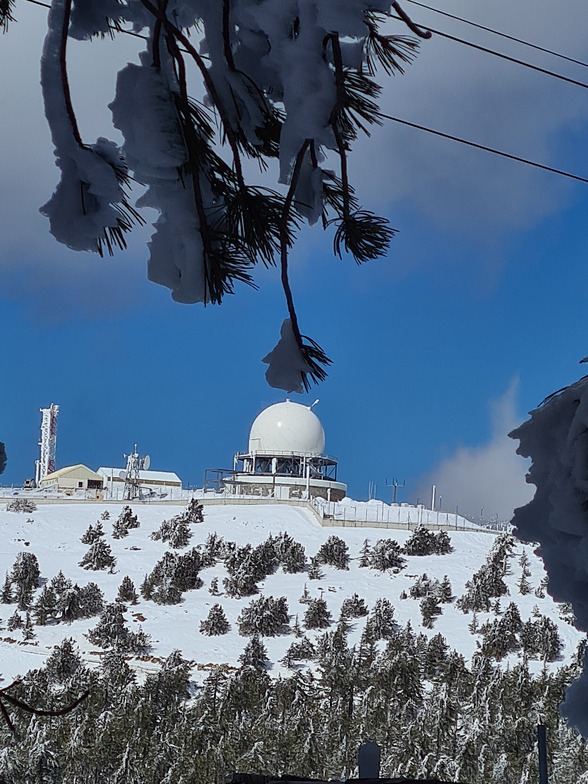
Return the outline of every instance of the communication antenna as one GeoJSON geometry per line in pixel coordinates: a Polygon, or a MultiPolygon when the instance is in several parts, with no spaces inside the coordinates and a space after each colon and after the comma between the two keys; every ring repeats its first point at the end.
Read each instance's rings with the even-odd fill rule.
{"type": "Polygon", "coordinates": [[[39,443],[40,449],[40,457],[35,463],[35,483],[38,486],[43,478],[56,470],[56,449],[57,419],[59,411],[59,406],[52,403],[49,408],[40,409],[41,416],[40,437],[39,443]]]}
{"type": "Polygon", "coordinates": [[[393,489],[392,499],[392,503],[397,504],[397,491],[398,487],[404,488],[406,484],[404,479],[401,485],[398,480],[394,478],[390,484],[386,479],[386,487],[392,487],[393,489]]]}
{"type": "Polygon", "coordinates": [[[140,457],[135,443],[132,453],[123,456],[127,459],[126,471],[121,471],[120,475],[125,481],[123,496],[124,500],[131,500],[142,497],[142,493],[140,483],[140,470],[148,470],[150,463],[150,455],[140,457]]]}
{"type": "Polygon", "coordinates": [[[319,403],[320,399],[317,398],[309,407],[309,410],[312,410],[313,407],[319,403]]]}

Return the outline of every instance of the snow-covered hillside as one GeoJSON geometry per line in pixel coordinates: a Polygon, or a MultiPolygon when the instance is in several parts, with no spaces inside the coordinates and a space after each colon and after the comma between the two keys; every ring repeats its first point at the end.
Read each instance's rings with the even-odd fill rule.
{"type": "MultiPolygon", "coordinates": [[[[523,622],[542,615],[556,623],[563,646],[559,660],[548,666],[555,667],[571,659],[582,635],[563,619],[561,609],[540,587],[545,573],[531,546],[515,545],[504,578],[509,592],[494,602],[490,612],[478,612],[472,625],[473,614],[458,609],[455,600],[441,605],[442,614],[435,618],[431,628],[422,628],[421,599],[410,598],[410,589],[423,574],[440,582],[447,576],[456,600],[464,593],[466,583],[485,562],[497,537],[492,533],[449,532],[453,551],[445,555],[403,555],[407,564],[397,573],[359,566],[365,539],[373,546],[378,540],[395,538],[402,547],[412,534],[406,531],[365,528],[323,528],[307,509],[277,505],[205,507],[204,522],[191,524],[192,537],[186,547],[173,551],[181,554],[204,545],[211,532],[240,547],[258,544],[285,531],[306,549],[307,571],[287,574],[281,567],[258,584],[262,596],[286,597],[291,629],[297,624],[312,642],[325,630],[304,629],[304,616],[308,605],[299,601],[306,589],[311,598],[325,598],[335,629],[344,600],[357,593],[371,611],[377,599],[387,597],[393,606],[395,621],[403,627],[409,620],[414,630],[423,632],[430,638],[441,632],[448,645],[470,659],[481,637],[471,630],[499,617],[511,601],[517,604],[523,622]],[[322,578],[309,580],[308,563],[328,538],[334,535],[346,540],[350,558],[348,570],[322,564],[322,578]],[[525,552],[529,562],[528,593],[521,595],[520,588],[525,552]]],[[[133,581],[137,594],[145,578],[169,548],[167,543],[150,538],[164,520],[183,513],[185,506],[133,505],[140,524],[119,540],[112,536],[113,526],[124,505],[69,503],[40,505],[32,514],[0,510],[0,574],[10,573],[19,553],[35,553],[41,575],[30,604],[30,617],[43,587],[60,572],[80,587],[94,581],[103,592],[105,603],[114,602],[125,575],[133,581]],[[90,547],[79,540],[90,524],[95,525],[106,508],[110,518],[103,521],[104,536],[117,562],[112,570],[86,570],[78,565],[90,547]]],[[[221,559],[215,565],[199,570],[202,587],[184,592],[178,604],[158,604],[139,595],[137,604],[129,604],[124,616],[132,631],[143,630],[150,638],[149,655],[132,659],[138,671],[153,671],[175,648],[195,664],[194,677],[220,663],[235,668],[248,638],[238,634],[238,619],[243,609],[260,596],[230,597],[222,586],[228,572],[221,559]],[[215,604],[220,604],[231,627],[229,633],[211,637],[200,633],[200,625],[215,604]],[[216,577],[220,596],[211,594],[210,587],[216,577]]],[[[99,662],[105,651],[88,641],[86,634],[97,625],[98,616],[73,621],[34,626],[34,637],[25,642],[22,628],[8,630],[7,624],[17,607],[16,602],[0,604],[0,645],[3,677],[6,681],[30,669],[39,667],[63,638],[74,638],[87,662],[99,662]]],[[[263,639],[274,673],[289,672],[281,661],[295,638],[293,632],[263,639]]],[[[359,642],[367,617],[352,618],[349,643],[359,642]]],[[[521,652],[511,653],[501,661],[513,663],[521,652]]],[[[537,670],[543,665],[537,660],[529,664],[537,670]]]]}

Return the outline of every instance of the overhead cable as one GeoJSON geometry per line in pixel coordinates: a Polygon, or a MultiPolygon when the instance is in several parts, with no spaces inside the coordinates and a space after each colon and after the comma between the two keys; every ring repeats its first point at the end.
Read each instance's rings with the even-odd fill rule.
{"type": "Polygon", "coordinates": [[[588,178],[549,166],[484,145],[430,128],[416,123],[386,114],[379,114],[382,118],[407,126],[450,140],[481,150],[540,169],[552,173],[584,183],[588,183],[588,178]]]}
{"type": "Polygon", "coordinates": [[[572,63],[588,68],[588,63],[582,61],[522,39],[507,34],[463,18],[435,8],[417,0],[405,0],[408,2],[449,18],[456,20],[468,25],[485,31],[536,50],[546,53],[572,63]]]}

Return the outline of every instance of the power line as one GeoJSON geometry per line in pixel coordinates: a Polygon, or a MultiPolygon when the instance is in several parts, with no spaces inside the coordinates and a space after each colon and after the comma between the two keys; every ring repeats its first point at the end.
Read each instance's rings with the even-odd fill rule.
{"type": "Polygon", "coordinates": [[[382,118],[407,126],[450,140],[512,160],[549,172],[584,183],[588,183],[588,178],[584,177],[517,156],[503,151],[449,134],[415,123],[389,115],[381,114],[382,118]]]}
{"type": "Polygon", "coordinates": [[[535,71],[583,88],[588,89],[588,84],[527,62],[501,53],[489,48],[443,32],[430,27],[419,25],[437,35],[472,48],[492,55],[535,71]]]}
{"type": "Polygon", "coordinates": [[[437,9],[416,0],[406,0],[408,2],[444,16],[504,38],[542,52],[546,53],[564,60],[584,67],[588,67],[588,63],[582,61],[522,39],[515,37],[463,18],[437,9]]]}

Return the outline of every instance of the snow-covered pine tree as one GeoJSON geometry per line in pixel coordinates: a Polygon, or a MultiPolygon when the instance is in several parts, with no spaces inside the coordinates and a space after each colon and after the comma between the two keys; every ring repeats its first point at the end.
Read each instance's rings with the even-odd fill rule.
{"type": "Polygon", "coordinates": [[[25,617],[24,622],[22,626],[22,636],[24,641],[27,642],[33,640],[36,636],[36,635],[30,614],[27,610],[25,617]]]}
{"type": "Polygon", "coordinates": [[[311,580],[319,580],[323,579],[325,575],[321,567],[319,562],[313,556],[310,560],[308,570],[308,578],[311,580]]]}
{"type": "Polygon", "coordinates": [[[348,547],[345,541],[339,537],[331,535],[320,547],[314,559],[316,563],[321,564],[330,565],[342,570],[348,569],[349,557],[348,547]]]}
{"type": "Polygon", "coordinates": [[[311,600],[304,615],[304,624],[306,629],[322,629],[328,627],[332,621],[332,616],[328,609],[326,600],[320,598],[311,600]]]}
{"type": "Polygon", "coordinates": [[[53,650],[46,662],[45,668],[50,683],[64,684],[72,678],[82,665],[82,660],[73,639],[67,637],[58,645],[54,646],[53,650]]]}
{"type": "Polygon", "coordinates": [[[107,604],[101,615],[97,625],[88,632],[87,636],[90,642],[102,648],[111,648],[117,651],[125,653],[141,654],[146,652],[150,645],[148,636],[141,630],[134,634],[127,626],[123,614],[127,607],[118,602],[107,604]]]}
{"type": "Polygon", "coordinates": [[[41,590],[34,606],[34,617],[36,625],[46,625],[51,622],[57,620],[57,597],[50,585],[46,584],[41,590]]]}
{"type": "Polygon", "coordinates": [[[375,640],[385,639],[389,639],[397,633],[398,627],[394,619],[394,608],[387,598],[383,597],[376,600],[370,614],[369,619],[371,631],[375,640]]]}
{"type": "Polygon", "coordinates": [[[371,551],[369,558],[369,565],[373,568],[383,571],[389,570],[395,573],[399,571],[406,565],[406,561],[401,555],[401,548],[397,541],[392,539],[382,539],[377,541],[371,551]]]}
{"type": "Polygon", "coordinates": [[[104,536],[105,534],[101,520],[100,520],[94,525],[90,524],[84,533],[80,538],[80,542],[84,544],[92,544],[98,539],[104,536]]]}
{"type": "Polygon", "coordinates": [[[293,642],[288,648],[282,662],[290,669],[295,662],[303,661],[307,661],[313,658],[315,654],[315,648],[307,637],[303,635],[303,637],[293,642]]]}
{"type": "Polygon", "coordinates": [[[13,631],[17,629],[22,628],[23,624],[23,620],[18,610],[15,610],[13,614],[7,619],[7,627],[6,627],[8,631],[13,631]]]}
{"type": "Polygon", "coordinates": [[[299,601],[300,604],[309,604],[312,598],[307,586],[305,582],[303,592],[298,601],[299,601]]]}
{"type": "Polygon", "coordinates": [[[242,654],[238,657],[242,667],[252,667],[257,670],[264,670],[268,669],[270,662],[267,654],[267,650],[257,634],[248,641],[244,648],[242,654]]]}
{"type": "Polygon", "coordinates": [[[0,592],[0,603],[5,604],[10,604],[14,602],[14,593],[12,589],[12,582],[8,573],[6,573],[5,580],[1,591],[0,592]]]}
{"type": "Polygon", "coordinates": [[[151,534],[151,539],[156,540],[160,540],[168,543],[173,549],[180,549],[187,546],[192,534],[188,523],[183,515],[173,516],[170,520],[163,520],[159,529],[151,534]]]}
{"type": "Polygon", "coordinates": [[[452,588],[449,576],[445,574],[439,586],[439,598],[442,603],[452,603],[454,599],[452,592],[452,588]]]}
{"type": "Polygon", "coordinates": [[[15,600],[21,610],[27,609],[31,606],[33,590],[38,586],[40,574],[40,570],[38,560],[34,553],[26,552],[19,552],[17,556],[10,572],[10,578],[14,591],[15,600]]]}
{"type": "Polygon", "coordinates": [[[289,632],[289,623],[290,619],[286,597],[275,599],[271,596],[262,596],[252,602],[240,612],[237,622],[240,635],[247,636],[258,634],[264,637],[272,637],[289,632]]]}
{"type": "Polygon", "coordinates": [[[117,600],[121,601],[124,604],[137,604],[138,596],[133,582],[127,574],[123,579],[119,587],[117,595],[117,600]]]}
{"type": "Polygon", "coordinates": [[[436,534],[435,539],[435,553],[439,555],[443,555],[451,553],[454,549],[451,543],[451,539],[446,531],[441,531],[436,534]]]}
{"type": "Polygon", "coordinates": [[[108,521],[110,518],[110,513],[108,510],[104,510],[101,514],[100,516],[100,520],[103,521],[108,521]]]}
{"type": "Polygon", "coordinates": [[[210,636],[217,636],[226,634],[231,629],[230,624],[221,605],[220,604],[216,604],[211,607],[207,618],[200,622],[200,633],[210,636]]]}
{"type": "Polygon", "coordinates": [[[218,585],[218,577],[214,577],[211,581],[209,588],[209,593],[214,596],[218,596],[221,594],[220,593],[218,585]]]}
{"type": "Polygon", "coordinates": [[[95,571],[108,569],[112,573],[116,564],[116,559],[113,555],[109,544],[101,539],[99,539],[92,544],[87,552],[79,563],[80,566],[86,569],[95,571]]]}
{"type": "Polygon", "coordinates": [[[356,592],[350,597],[346,598],[343,602],[341,608],[341,617],[349,619],[363,617],[368,615],[368,608],[364,599],[360,597],[356,592]]]}
{"type": "Polygon", "coordinates": [[[186,509],[183,514],[184,519],[190,524],[195,524],[204,522],[204,506],[197,499],[193,498],[188,503],[186,509]]]}
{"type": "Polygon", "coordinates": [[[406,555],[419,556],[427,556],[437,553],[438,545],[437,535],[433,532],[429,530],[424,526],[418,526],[407,541],[401,551],[406,555]]]}
{"type": "Polygon", "coordinates": [[[439,599],[435,596],[425,596],[420,603],[420,608],[422,619],[422,625],[426,628],[432,628],[436,617],[443,612],[439,599]]]}
{"type": "Polygon", "coordinates": [[[363,543],[362,547],[360,551],[360,556],[358,562],[358,566],[361,568],[367,568],[370,564],[370,559],[371,549],[369,540],[365,539],[363,543]]]}

